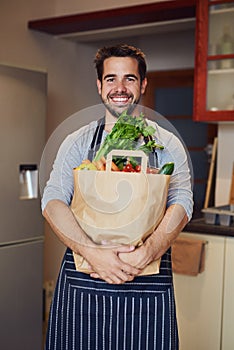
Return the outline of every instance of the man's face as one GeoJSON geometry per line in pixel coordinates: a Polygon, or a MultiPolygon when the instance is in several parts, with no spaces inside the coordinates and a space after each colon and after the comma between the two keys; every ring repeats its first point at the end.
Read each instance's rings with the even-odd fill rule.
{"type": "Polygon", "coordinates": [[[110,57],[104,61],[102,82],[97,80],[98,91],[106,108],[114,117],[118,117],[123,111],[127,110],[129,114],[134,110],[135,106],[139,101],[141,96],[144,92],[148,81],[144,79],[141,84],[138,68],[138,63],[136,59],[129,57],[110,57]]]}

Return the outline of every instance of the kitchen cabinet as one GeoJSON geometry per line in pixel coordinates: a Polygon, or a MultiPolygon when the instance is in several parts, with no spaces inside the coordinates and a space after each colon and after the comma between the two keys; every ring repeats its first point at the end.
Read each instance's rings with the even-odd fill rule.
{"type": "Polygon", "coordinates": [[[234,1],[226,0],[197,0],[196,28],[196,50],[195,69],[194,92],[194,121],[234,121],[234,19],[234,1]]]}
{"type": "Polygon", "coordinates": [[[224,299],[223,308],[223,313],[222,336],[222,350],[232,350],[234,346],[234,334],[233,330],[234,318],[234,298],[233,300],[234,292],[234,280],[233,276],[234,256],[234,238],[231,237],[226,240],[225,264],[224,281],[224,292],[223,301],[224,299]]]}
{"type": "Polygon", "coordinates": [[[193,234],[182,234],[195,239],[207,240],[206,250],[205,271],[197,276],[190,276],[174,274],[175,293],[176,301],[178,323],[180,340],[180,350],[220,350],[221,334],[222,310],[223,273],[224,253],[224,237],[193,234]]]}
{"type": "Polygon", "coordinates": [[[190,276],[174,274],[174,281],[178,323],[180,339],[180,350],[229,350],[233,349],[234,340],[233,327],[234,304],[233,300],[234,290],[234,279],[232,271],[232,267],[234,263],[234,238],[222,236],[191,233],[184,232],[181,235],[195,239],[201,239],[207,242],[206,248],[205,271],[197,276],[190,276]]]}

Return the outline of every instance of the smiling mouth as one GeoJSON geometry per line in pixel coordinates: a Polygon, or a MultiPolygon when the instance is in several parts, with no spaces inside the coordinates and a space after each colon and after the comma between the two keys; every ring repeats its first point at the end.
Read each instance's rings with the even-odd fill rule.
{"type": "Polygon", "coordinates": [[[123,105],[127,104],[131,101],[132,97],[127,95],[113,95],[108,97],[111,99],[113,103],[123,105]]]}

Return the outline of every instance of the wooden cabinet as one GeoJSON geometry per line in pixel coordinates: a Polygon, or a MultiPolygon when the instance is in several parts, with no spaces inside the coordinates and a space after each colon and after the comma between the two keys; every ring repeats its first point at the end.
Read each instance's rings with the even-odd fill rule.
{"type": "Polygon", "coordinates": [[[197,0],[196,30],[196,52],[195,69],[194,92],[194,121],[234,121],[234,1],[226,0],[197,0]]]}
{"type": "Polygon", "coordinates": [[[234,302],[233,298],[234,292],[234,277],[233,273],[234,257],[234,238],[201,234],[183,233],[182,235],[196,239],[207,240],[205,267],[205,271],[195,277],[183,275],[174,274],[174,281],[178,323],[180,339],[180,350],[232,350],[234,345],[233,319],[234,317],[234,302]]]}

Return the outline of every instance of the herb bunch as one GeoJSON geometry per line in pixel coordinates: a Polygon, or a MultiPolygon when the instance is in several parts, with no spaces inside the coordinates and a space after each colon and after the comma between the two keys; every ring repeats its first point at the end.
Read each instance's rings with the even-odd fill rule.
{"type": "Polygon", "coordinates": [[[136,149],[144,151],[147,155],[151,152],[157,148],[161,149],[165,148],[155,142],[152,137],[156,131],[154,127],[147,125],[146,121],[142,113],[138,116],[134,116],[128,115],[125,110],[119,117],[117,121],[113,127],[111,131],[107,136],[94,157],[94,161],[99,161],[102,157],[106,157],[109,152],[114,149],[127,150],[136,150],[136,149]],[[138,147],[138,141],[142,138],[148,141],[138,147]]]}

